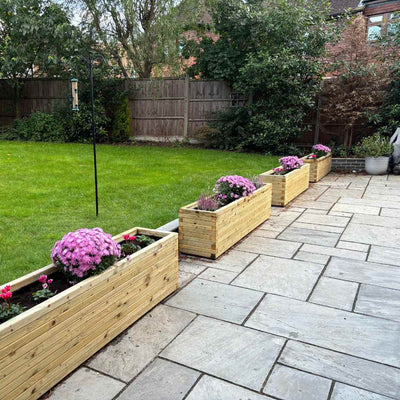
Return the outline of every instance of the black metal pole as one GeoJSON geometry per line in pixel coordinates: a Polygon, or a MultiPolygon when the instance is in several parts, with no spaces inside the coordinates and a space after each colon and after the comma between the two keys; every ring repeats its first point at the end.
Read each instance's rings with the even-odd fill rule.
{"type": "Polygon", "coordinates": [[[98,192],[97,169],[96,146],[96,134],[95,125],[94,102],[94,94],[93,71],[93,64],[91,55],[89,52],[90,81],[91,91],[91,101],[92,123],[92,128],[93,150],[94,172],[95,183],[95,187],[96,209],[96,218],[98,215],[98,192]]]}

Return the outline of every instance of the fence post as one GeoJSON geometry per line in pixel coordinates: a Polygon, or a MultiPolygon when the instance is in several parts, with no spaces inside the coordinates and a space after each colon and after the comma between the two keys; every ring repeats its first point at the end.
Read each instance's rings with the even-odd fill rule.
{"type": "Polygon", "coordinates": [[[189,112],[189,87],[190,81],[189,76],[187,73],[185,77],[184,99],[184,120],[183,135],[184,139],[186,139],[188,135],[189,112]]]}

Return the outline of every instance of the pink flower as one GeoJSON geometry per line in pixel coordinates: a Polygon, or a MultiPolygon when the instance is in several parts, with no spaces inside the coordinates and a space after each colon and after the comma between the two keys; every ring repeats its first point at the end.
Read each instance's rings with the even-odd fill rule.
{"type": "Polygon", "coordinates": [[[9,285],[7,285],[3,288],[2,288],[1,292],[4,293],[10,292],[11,288],[11,286],[9,285]]]}
{"type": "Polygon", "coordinates": [[[12,297],[12,292],[8,291],[7,292],[1,293],[0,297],[4,300],[8,299],[12,297]]]}
{"type": "Polygon", "coordinates": [[[129,239],[130,241],[134,241],[136,238],[136,236],[130,236],[129,239]]]}
{"type": "Polygon", "coordinates": [[[129,234],[124,234],[126,235],[123,235],[124,240],[128,241],[130,237],[129,238],[129,234]]]}
{"type": "Polygon", "coordinates": [[[48,281],[48,284],[52,284],[53,283],[53,279],[48,279],[47,283],[48,281]]]}
{"type": "Polygon", "coordinates": [[[39,280],[40,283],[45,283],[47,280],[47,275],[41,275],[38,280],[39,280]]]}
{"type": "Polygon", "coordinates": [[[43,289],[47,289],[48,288],[48,284],[47,283],[43,283],[43,286],[42,284],[43,289]]]}

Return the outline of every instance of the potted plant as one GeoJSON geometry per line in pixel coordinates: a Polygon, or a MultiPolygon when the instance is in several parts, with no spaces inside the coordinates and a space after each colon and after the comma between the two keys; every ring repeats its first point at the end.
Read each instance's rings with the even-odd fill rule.
{"type": "Polygon", "coordinates": [[[270,217],[271,211],[271,185],[263,185],[260,180],[251,181],[238,175],[221,177],[216,183],[213,196],[202,195],[198,201],[183,207],[179,211],[179,250],[184,253],[216,259],[246,235],[270,217]]]}
{"type": "Polygon", "coordinates": [[[0,323],[0,398],[37,399],[168,295],[178,288],[178,234],[140,228],[135,228],[114,237],[97,228],[80,230],[68,234],[54,246],[52,253],[53,264],[38,270],[9,283],[2,288],[0,316],[7,321],[0,323]],[[4,314],[12,308],[13,316],[4,314]],[[30,306],[23,306],[31,301],[30,306]]]}
{"type": "Polygon", "coordinates": [[[306,163],[305,165],[302,160],[295,156],[288,156],[280,159],[280,166],[264,173],[260,175],[263,182],[272,184],[272,205],[279,206],[284,206],[295,198],[309,187],[309,175],[310,165],[306,163]]]}
{"type": "Polygon", "coordinates": [[[319,181],[331,171],[332,161],[331,148],[321,144],[317,144],[312,147],[312,153],[302,158],[303,162],[304,162],[310,165],[310,174],[309,181],[314,183],[319,181]]]}
{"type": "Polygon", "coordinates": [[[384,137],[377,133],[371,136],[363,138],[361,142],[355,146],[355,154],[360,157],[365,157],[365,169],[368,174],[375,175],[386,174],[388,169],[389,158],[393,151],[393,144],[391,144],[388,138],[384,137]]]}

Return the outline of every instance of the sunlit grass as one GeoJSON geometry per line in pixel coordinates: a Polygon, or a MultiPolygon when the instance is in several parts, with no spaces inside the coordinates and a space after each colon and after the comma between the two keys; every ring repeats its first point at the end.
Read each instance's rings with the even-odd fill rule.
{"type": "Polygon", "coordinates": [[[179,207],[197,199],[201,191],[211,191],[215,182],[221,175],[236,174],[251,176],[276,166],[278,158],[253,154],[244,154],[198,149],[158,147],[151,146],[135,147],[98,145],[99,217],[95,218],[94,186],[91,145],[10,142],[0,141],[0,284],[50,263],[50,252],[54,242],[70,231],[85,227],[99,227],[113,235],[134,226],[155,228],[177,218],[179,207]]]}

